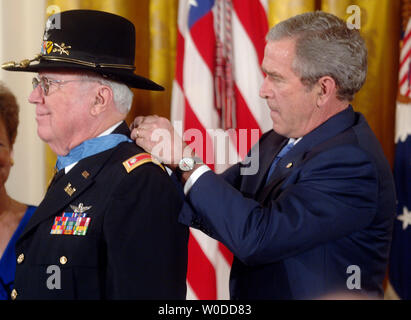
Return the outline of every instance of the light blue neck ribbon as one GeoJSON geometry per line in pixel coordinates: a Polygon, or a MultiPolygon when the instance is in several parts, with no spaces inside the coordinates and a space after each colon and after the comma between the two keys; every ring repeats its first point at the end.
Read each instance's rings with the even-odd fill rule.
{"type": "Polygon", "coordinates": [[[56,166],[57,169],[60,170],[66,167],[83,159],[115,147],[122,142],[129,141],[127,142],[132,142],[132,140],[126,136],[121,134],[109,134],[104,136],[93,138],[85,141],[71,150],[66,156],[58,156],[56,166]]]}

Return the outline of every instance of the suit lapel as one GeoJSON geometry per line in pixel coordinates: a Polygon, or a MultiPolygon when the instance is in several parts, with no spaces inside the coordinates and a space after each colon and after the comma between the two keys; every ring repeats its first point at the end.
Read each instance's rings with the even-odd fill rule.
{"type": "MultiPolygon", "coordinates": [[[[261,203],[272,193],[273,189],[280,186],[286,177],[290,175],[303,161],[308,153],[315,147],[353,126],[355,122],[355,113],[350,105],[348,108],[334,116],[302,138],[277,164],[276,168],[273,173],[269,183],[265,185],[265,181],[260,181],[261,185],[260,184],[261,191],[258,195],[257,200],[261,203]]],[[[265,178],[266,174],[263,175],[265,178]]]]}
{"type": "Polygon", "coordinates": [[[279,135],[271,130],[264,139],[260,141],[259,152],[259,164],[258,173],[253,175],[247,175],[243,177],[242,183],[241,190],[249,196],[254,197],[265,183],[266,175],[274,158],[286,143],[288,139],[284,137],[279,135]]]}
{"type": "Polygon", "coordinates": [[[21,239],[35,227],[40,223],[52,216],[55,216],[77,198],[94,183],[94,178],[103,167],[116,148],[113,148],[82,160],[71,170],[57,181],[47,192],[43,200],[29,221],[19,239],[21,239]]]}

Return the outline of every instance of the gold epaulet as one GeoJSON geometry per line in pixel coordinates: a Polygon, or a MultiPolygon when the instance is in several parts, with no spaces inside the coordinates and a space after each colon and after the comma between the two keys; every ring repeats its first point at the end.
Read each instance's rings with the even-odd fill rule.
{"type": "Polygon", "coordinates": [[[159,166],[165,171],[165,169],[163,165],[151,156],[151,154],[147,153],[140,153],[135,155],[127,160],[123,162],[123,165],[128,173],[129,173],[133,170],[141,165],[146,163],[151,162],[159,166]]]}

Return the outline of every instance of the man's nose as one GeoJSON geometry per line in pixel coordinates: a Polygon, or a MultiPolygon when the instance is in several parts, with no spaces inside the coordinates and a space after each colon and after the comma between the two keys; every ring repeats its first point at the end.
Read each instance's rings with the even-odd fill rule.
{"type": "Polygon", "coordinates": [[[28,99],[29,102],[33,104],[43,103],[44,101],[44,95],[42,89],[40,85],[37,86],[37,87],[33,89],[28,99]]]}
{"type": "Polygon", "coordinates": [[[269,88],[268,83],[267,77],[265,77],[262,84],[260,88],[259,94],[261,98],[265,99],[269,98],[272,93],[272,90],[269,88]]]}

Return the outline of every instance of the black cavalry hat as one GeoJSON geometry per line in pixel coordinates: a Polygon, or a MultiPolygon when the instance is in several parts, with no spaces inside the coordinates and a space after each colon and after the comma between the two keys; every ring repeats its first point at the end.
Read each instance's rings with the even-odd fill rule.
{"type": "Polygon", "coordinates": [[[2,65],[3,69],[11,71],[37,72],[47,69],[72,69],[93,71],[113,80],[121,82],[131,87],[136,88],[159,91],[165,88],[148,79],[134,73],[135,45],[135,27],[131,22],[120,16],[100,11],[88,10],[69,10],[52,15],[47,21],[42,44],[41,53],[31,60],[24,60],[18,63],[14,62],[7,62],[2,65]]]}

